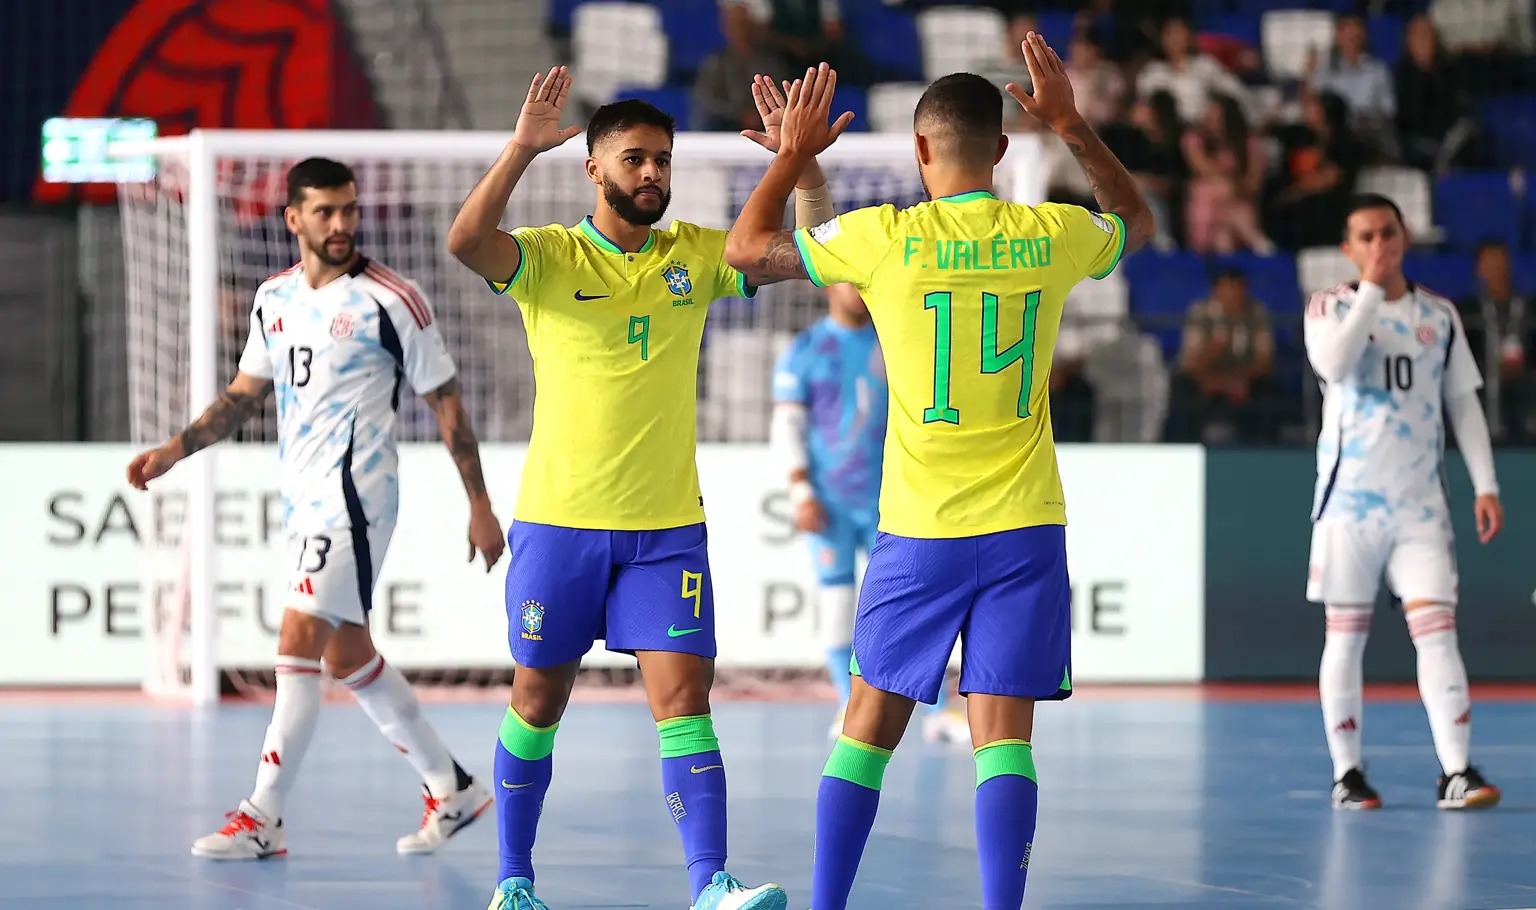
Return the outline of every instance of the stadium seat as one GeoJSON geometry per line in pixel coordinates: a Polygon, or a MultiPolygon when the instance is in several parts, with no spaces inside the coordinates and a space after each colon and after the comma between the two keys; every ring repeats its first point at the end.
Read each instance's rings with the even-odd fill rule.
{"type": "Polygon", "coordinates": [[[879,74],[879,79],[891,81],[923,81],[922,54],[922,41],[919,35],[915,17],[909,12],[892,8],[880,3],[861,5],[845,9],[845,21],[847,34],[857,36],[860,51],[879,74]]]}
{"type": "Polygon", "coordinates": [[[665,84],[668,66],[668,43],[658,8],[644,2],[592,2],[580,4],[573,16],[573,65],[576,92],[590,103],[600,104],[611,100],[619,86],[658,87],[665,84]]]}
{"type": "Polygon", "coordinates": [[[1261,41],[1263,62],[1272,78],[1283,81],[1300,79],[1305,73],[1308,50],[1315,49],[1324,54],[1332,45],[1335,33],[1333,12],[1320,10],[1280,9],[1263,13],[1261,41]]]}
{"type": "Polygon", "coordinates": [[[1471,250],[1486,240],[1501,240],[1513,250],[1520,248],[1521,232],[1521,210],[1508,175],[1502,172],[1452,174],[1441,178],[1435,185],[1435,210],[1449,244],[1456,249],[1471,250]]]}
{"type": "Polygon", "coordinates": [[[941,7],[924,10],[917,15],[918,32],[921,38],[924,77],[928,82],[954,72],[973,72],[1001,61],[1006,23],[1004,15],[994,9],[979,7],[941,7]]]}
{"type": "Polygon", "coordinates": [[[1390,15],[1375,15],[1367,20],[1369,51],[1390,68],[1395,68],[1403,54],[1405,23],[1402,18],[1390,15]]]}
{"type": "Polygon", "coordinates": [[[1444,235],[1437,225],[1434,215],[1432,183],[1427,172],[1408,167],[1382,166],[1362,169],[1357,181],[1356,191],[1362,193],[1377,193],[1392,199],[1400,207],[1415,244],[1438,244],[1444,235]]]}
{"type": "Polygon", "coordinates": [[[1263,256],[1244,253],[1225,256],[1213,256],[1210,261],[1211,271],[1234,268],[1244,273],[1251,296],[1265,304],[1268,309],[1278,314],[1292,314],[1301,312],[1304,302],[1299,284],[1295,259],[1288,255],[1263,256]]]}
{"type": "Polygon", "coordinates": [[[573,20],[576,9],[583,4],[583,0],[549,0],[548,15],[547,19],[551,32],[558,37],[570,36],[573,29],[573,20]]]}
{"type": "Polygon", "coordinates": [[[720,28],[720,15],[717,0],[668,0],[660,5],[662,20],[669,45],[669,72],[672,81],[688,85],[707,57],[724,46],[725,40],[720,28]]]}
{"type": "Polygon", "coordinates": [[[1200,255],[1184,252],[1161,254],[1145,249],[1126,259],[1121,268],[1131,289],[1131,313],[1143,329],[1157,338],[1167,358],[1176,358],[1181,339],[1183,318],[1191,304],[1210,295],[1209,271],[1200,255]]]}
{"type": "Polygon", "coordinates": [[[1455,301],[1471,293],[1475,287],[1472,256],[1464,253],[1432,253],[1421,251],[1412,251],[1405,257],[1404,272],[1410,280],[1421,284],[1430,291],[1455,301]]]}
{"type": "Polygon", "coordinates": [[[871,88],[868,95],[869,129],[878,132],[910,133],[913,126],[913,114],[917,103],[926,87],[923,83],[882,83],[871,88]]]}
{"type": "Polygon", "coordinates": [[[1518,95],[1490,98],[1484,102],[1480,122],[1486,136],[1488,146],[1494,154],[1495,164],[1501,167],[1520,167],[1536,171],[1536,95],[1518,95]]]}
{"type": "Polygon", "coordinates": [[[1536,295],[1536,254],[1516,254],[1512,260],[1512,282],[1516,292],[1528,295],[1536,295]]]}
{"type": "Polygon", "coordinates": [[[1262,34],[1262,26],[1260,18],[1254,15],[1240,14],[1219,15],[1198,21],[1196,26],[1199,33],[1229,36],[1257,48],[1261,46],[1262,34]]]}
{"type": "Polygon", "coordinates": [[[675,118],[678,130],[687,130],[692,128],[690,124],[692,103],[690,89],[679,85],[668,85],[657,87],[620,86],[615,91],[615,98],[633,98],[649,102],[675,118]]]}
{"type": "Polygon", "coordinates": [[[1339,285],[1356,281],[1359,272],[1337,246],[1305,248],[1297,255],[1297,272],[1301,293],[1309,298],[1316,293],[1339,285]]]}

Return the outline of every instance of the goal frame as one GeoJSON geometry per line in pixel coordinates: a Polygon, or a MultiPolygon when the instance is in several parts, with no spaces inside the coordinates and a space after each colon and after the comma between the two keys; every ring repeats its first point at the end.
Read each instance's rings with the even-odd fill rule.
{"type": "MultiPolygon", "coordinates": [[[[511,137],[501,131],[256,130],[196,129],[185,135],[114,143],[108,153],[115,157],[177,158],[185,162],[188,283],[188,414],[197,416],[218,398],[222,374],[218,364],[219,251],[218,220],[219,160],[244,156],[293,159],[321,156],[347,161],[411,158],[495,161],[511,137]]],[[[153,669],[145,674],[145,691],[152,696],[183,698],[200,707],[215,704],[220,698],[216,592],[219,564],[214,543],[215,489],[220,446],[211,446],[182,468],[187,484],[186,540],[188,569],[183,599],[188,615],[188,685],[163,689],[153,669]]],[[[818,157],[824,164],[868,163],[916,165],[910,136],[903,133],[847,133],[818,157]]],[[[1046,177],[1038,136],[1024,134],[1011,136],[1010,149],[999,169],[1009,171],[1013,200],[1034,203],[1045,199],[1046,177]]],[[[766,163],[771,154],[735,133],[678,132],[674,140],[674,157],[686,164],[690,157],[744,159],[756,150],[766,163]]],[[[583,161],[588,157],[583,142],[570,141],[541,154],[558,160],[583,161]]]]}

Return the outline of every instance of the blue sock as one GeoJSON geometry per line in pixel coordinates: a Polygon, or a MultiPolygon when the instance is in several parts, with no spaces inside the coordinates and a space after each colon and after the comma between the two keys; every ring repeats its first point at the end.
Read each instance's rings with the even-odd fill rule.
{"type": "Polygon", "coordinates": [[[851,689],[851,683],[850,664],[852,656],[852,648],[850,644],[838,647],[831,647],[826,650],[826,660],[830,679],[838,695],[840,705],[846,705],[850,697],[851,689]]]}
{"type": "Polygon", "coordinates": [[[856,873],[876,817],[884,771],[891,755],[890,751],[840,736],[824,768],[817,796],[816,829],[811,910],[846,910],[856,873]]]}
{"type": "Polygon", "coordinates": [[[977,776],[975,820],[981,880],[983,910],[1021,910],[1038,811],[1038,788],[1030,744],[1019,740],[1000,740],[975,749],[977,776]]]}
{"type": "Polygon", "coordinates": [[[494,763],[496,779],[495,788],[499,826],[499,850],[500,868],[498,882],[510,877],[534,878],[531,856],[543,802],[551,782],[553,741],[558,724],[545,728],[531,726],[509,707],[502,721],[494,763]]]}
{"type": "Polygon", "coordinates": [[[715,873],[724,869],[727,853],[727,791],[724,767],[710,715],[669,718],[658,723],[663,785],[667,810],[676,824],[682,840],[692,896],[696,901],[715,873]]]}

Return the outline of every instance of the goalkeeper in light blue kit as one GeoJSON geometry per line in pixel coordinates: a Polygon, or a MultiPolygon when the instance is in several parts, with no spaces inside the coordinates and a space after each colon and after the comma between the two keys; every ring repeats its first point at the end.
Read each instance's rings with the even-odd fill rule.
{"type": "MultiPolygon", "coordinates": [[[[830,313],[799,334],[779,358],[774,371],[774,408],[770,435],[771,449],[788,474],[795,528],[807,535],[819,587],[820,623],[829,675],[839,697],[839,711],[829,733],[834,739],[842,730],[844,708],[849,700],[857,559],[861,552],[867,557],[875,539],[888,402],[888,388],[880,346],[866,306],[857,289],[848,283],[826,287],[830,313]]],[[[947,706],[943,688],[924,723],[924,737],[930,741],[969,742],[969,732],[964,712],[947,706]]]]}

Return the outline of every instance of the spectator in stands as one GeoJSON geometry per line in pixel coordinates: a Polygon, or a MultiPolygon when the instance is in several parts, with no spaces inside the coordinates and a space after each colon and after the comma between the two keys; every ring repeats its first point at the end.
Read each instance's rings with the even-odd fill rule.
{"type": "Polygon", "coordinates": [[[1148,64],[1141,72],[1137,80],[1137,94],[1143,98],[1159,91],[1167,91],[1174,97],[1182,121],[1187,124],[1202,123],[1213,93],[1222,93],[1237,99],[1246,107],[1249,95],[1241,81],[1212,58],[1199,52],[1193,43],[1191,31],[1186,19],[1170,18],[1163,24],[1161,34],[1162,57],[1148,64]]]}
{"type": "Polygon", "coordinates": [[[868,68],[856,52],[844,40],[844,32],[838,0],[720,0],[746,6],[759,28],[758,46],[785,60],[793,71],[802,71],[807,67],[827,62],[837,70],[840,84],[866,85],[870,82],[868,68]]]}
{"type": "Polygon", "coordinates": [[[721,27],[727,45],[704,59],[692,90],[692,124],[695,129],[714,131],[734,131],[761,128],[762,122],[752,96],[753,77],[757,74],[771,75],[779,82],[791,71],[785,61],[767,51],[759,42],[759,29],[748,6],[738,2],[726,2],[720,8],[721,27]]]}
{"type": "Polygon", "coordinates": [[[1531,55],[1536,53],[1536,14],[1532,0],[1432,0],[1428,10],[1459,71],[1481,93],[1508,93],[1529,88],[1531,84],[1531,55]]]}
{"type": "Polygon", "coordinates": [[[1079,30],[1072,38],[1065,66],[1066,73],[1073,86],[1079,112],[1094,127],[1101,130],[1107,124],[1121,120],[1124,115],[1126,83],[1119,67],[1104,58],[1103,48],[1090,31],[1079,30]]]}
{"type": "Polygon", "coordinates": [[[1238,270],[1221,271],[1213,281],[1211,298],[1191,304],[1186,318],[1179,360],[1180,371],[1172,381],[1166,437],[1172,442],[1220,442],[1273,443],[1277,437],[1270,380],[1274,359],[1274,341],[1267,309],[1248,295],[1245,276],[1238,270]]]}
{"type": "Polygon", "coordinates": [[[1395,90],[1391,72],[1382,61],[1367,51],[1367,31],[1364,19],[1356,15],[1343,15],[1336,20],[1335,48],[1320,61],[1313,57],[1310,78],[1311,87],[1318,92],[1331,92],[1345,100],[1356,135],[1381,153],[1382,158],[1395,159],[1397,143],[1392,129],[1396,112],[1395,90]]]}
{"type": "Polygon", "coordinates": [[[1472,156],[1472,142],[1476,134],[1475,120],[1468,113],[1474,107],[1463,84],[1443,54],[1434,24],[1427,15],[1416,15],[1408,21],[1405,33],[1405,53],[1396,70],[1397,123],[1405,164],[1443,174],[1454,165],[1465,165],[1472,156]]]}
{"type": "MultiPolygon", "coordinates": [[[[1002,52],[998,61],[978,68],[977,74],[995,84],[1001,92],[1009,82],[1018,84],[1027,90],[1031,90],[1032,82],[1023,56],[1022,45],[1029,32],[1038,30],[1037,21],[1033,15],[1021,13],[1009,17],[1002,40],[1003,44],[1002,52]]],[[[1034,118],[1029,116],[1016,104],[1011,111],[1005,105],[1004,118],[1004,132],[1037,132],[1045,136],[1052,135],[1034,118]]]]}
{"type": "Polygon", "coordinates": [[[1518,293],[1513,286],[1509,250],[1502,242],[1490,241],[1480,245],[1475,258],[1479,292],[1458,302],[1471,351],[1484,377],[1483,399],[1494,439],[1524,446],[1536,441],[1532,410],[1536,403],[1536,378],[1527,354],[1536,354],[1536,299],[1518,293]]]}
{"type": "Polygon", "coordinates": [[[1241,247],[1267,256],[1274,251],[1274,245],[1260,227],[1259,202],[1268,169],[1265,150],[1259,137],[1253,134],[1240,104],[1230,96],[1218,95],[1208,107],[1202,126],[1183,133],[1182,149],[1190,177],[1186,201],[1186,227],[1189,249],[1198,253],[1232,253],[1241,247]]]}
{"type": "Polygon", "coordinates": [[[1182,221],[1183,209],[1182,202],[1187,171],[1181,148],[1182,128],[1173,96],[1166,92],[1157,92],[1149,97],[1137,100],[1131,108],[1131,131],[1106,131],[1105,140],[1137,181],[1154,213],[1158,232],[1152,244],[1155,248],[1166,251],[1177,247],[1175,240],[1182,233],[1173,215],[1182,221]]]}
{"type": "MultiPolygon", "coordinates": [[[[1162,25],[1165,20],[1177,17],[1187,22],[1193,13],[1190,0],[1139,0],[1131,4],[1124,0],[1078,0],[1077,27],[1092,32],[1109,59],[1137,67],[1160,54],[1162,25]]],[[[1015,0],[1016,5],[1031,10],[1041,5],[1034,0],[1015,0]]],[[[1058,4],[1070,8],[1072,2],[1058,4]]]]}
{"type": "Polygon", "coordinates": [[[1347,108],[1342,98],[1330,93],[1316,93],[1304,88],[1302,104],[1304,124],[1287,136],[1285,165],[1280,188],[1272,201],[1270,234],[1283,248],[1297,250],[1314,246],[1331,246],[1338,242],[1338,224],[1343,223],[1348,200],[1363,162],[1363,151],[1349,128],[1347,108]]]}

